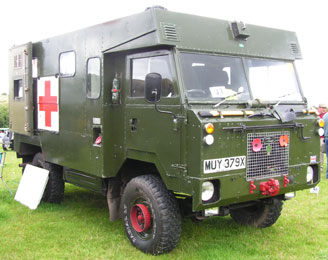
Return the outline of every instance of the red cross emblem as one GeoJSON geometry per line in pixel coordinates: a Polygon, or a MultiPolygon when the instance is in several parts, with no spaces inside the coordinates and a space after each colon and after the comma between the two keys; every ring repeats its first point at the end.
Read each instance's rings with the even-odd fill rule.
{"type": "Polygon", "coordinates": [[[45,81],[45,95],[43,96],[39,96],[39,110],[45,112],[45,126],[47,127],[51,127],[51,112],[58,112],[57,96],[51,96],[51,81],[45,81]]]}

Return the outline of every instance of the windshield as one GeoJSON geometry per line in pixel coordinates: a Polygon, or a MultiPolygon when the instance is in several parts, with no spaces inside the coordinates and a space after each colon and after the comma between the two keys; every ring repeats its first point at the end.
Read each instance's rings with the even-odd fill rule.
{"type": "Polygon", "coordinates": [[[250,98],[247,81],[245,75],[241,59],[239,58],[198,54],[182,53],[181,56],[182,67],[185,85],[187,89],[187,95],[190,100],[221,100],[231,96],[243,90],[242,94],[231,97],[234,100],[249,100],[250,98]]]}
{"type": "Polygon", "coordinates": [[[279,61],[268,60],[252,59],[246,59],[246,63],[249,76],[249,80],[253,96],[254,99],[258,99],[270,101],[302,101],[302,95],[301,95],[293,65],[291,62],[279,61]]]}
{"type": "Polygon", "coordinates": [[[256,59],[245,58],[246,71],[249,81],[249,86],[247,81],[242,58],[222,56],[217,56],[205,54],[181,53],[181,62],[188,99],[203,101],[207,100],[215,102],[226,99],[233,100],[247,101],[251,99],[258,99],[266,101],[278,102],[283,101],[303,101],[292,62],[256,59]],[[251,89],[252,97],[250,94],[249,87],[251,89]]]}

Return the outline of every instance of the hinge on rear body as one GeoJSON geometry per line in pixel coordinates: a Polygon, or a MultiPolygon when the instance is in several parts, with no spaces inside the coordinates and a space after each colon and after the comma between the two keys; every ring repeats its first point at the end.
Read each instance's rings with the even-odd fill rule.
{"type": "Polygon", "coordinates": [[[185,164],[172,164],[172,166],[171,164],[172,168],[176,168],[177,169],[182,170],[183,174],[187,173],[187,165],[185,164]]]}
{"type": "Polygon", "coordinates": [[[177,168],[185,170],[187,169],[187,165],[185,164],[173,164],[171,165],[173,168],[177,168]]]}

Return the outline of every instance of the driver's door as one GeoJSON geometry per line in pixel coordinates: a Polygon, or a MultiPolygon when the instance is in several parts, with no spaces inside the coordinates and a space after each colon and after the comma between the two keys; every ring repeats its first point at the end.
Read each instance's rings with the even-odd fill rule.
{"type": "Polygon", "coordinates": [[[128,157],[145,161],[153,162],[160,168],[166,172],[166,175],[175,175],[180,174],[177,166],[181,163],[180,147],[181,133],[180,123],[175,120],[172,115],[159,112],[155,110],[154,104],[146,101],[145,96],[145,78],[148,73],[159,73],[162,77],[162,87],[161,96],[157,106],[162,110],[169,111],[176,114],[180,114],[180,100],[177,85],[176,75],[173,63],[173,59],[168,51],[162,51],[158,52],[145,53],[128,56],[127,60],[128,65],[127,74],[129,79],[127,88],[126,107],[125,123],[126,133],[126,146],[128,150],[128,157]]]}

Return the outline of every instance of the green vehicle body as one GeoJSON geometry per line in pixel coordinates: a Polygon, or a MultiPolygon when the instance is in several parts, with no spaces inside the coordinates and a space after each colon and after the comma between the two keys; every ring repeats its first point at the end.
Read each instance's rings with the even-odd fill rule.
{"type": "Polygon", "coordinates": [[[192,212],[201,212],[206,209],[219,207],[223,209],[235,205],[275,196],[283,198],[284,194],[314,187],[320,181],[318,119],[317,114],[307,108],[307,103],[300,89],[301,97],[295,101],[284,98],[272,101],[259,100],[252,96],[250,85],[248,101],[228,97],[217,101],[193,98],[188,93],[187,78],[182,59],[183,55],[188,54],[238,58],[246,71],[247,59],[254,59],[287,62],[293,65],[295,60],[301,58],[298,40],[295,33],[286,31],[226,21],[178,13],[153,8],[142,13],[45,40],[14,47],[10,51],[10,126],[15,135],[15,150],[24,163],[30,163],[37,152],[42,152],[46,161],[63,167],[65,181],[106,195],[111,182],[128,180],[139,175],[150,173],[160,176],[166,187],[178,197],[190,202],[192,212]],[[132,96],[132,64],[135,59],[163,56],[167,56],[172,74],[173,95],[169,97],[162,96],[158,102],[151,102],[143,95],[132,96]],[[47,76],[57,77],[59,82],[59,131],[38,130],[37,80],[47,76]],[[278,148],[288,148],[283,164],[287,165],[284,173],[273,174],[280,166],[268,166],[267,173],[261,173],[253,178],[245,175],[257,149],[251,141],[262,136],[263,132],[268,137],[262,148],[266,150],[263,160],[269,162],[276,146],[268,144],[283,135],[288,135],[287,146],[277,144],[278,148]],[[100,61],[99,93],[91,93],[88,98],[88,61],[94,58],[100,61]],[[72,75],[68,76],[61,75],[60,61],[62,53],[74,53],[75,65],[72,75]],[[211,180],[215,189],[215,197],[207,201],[202,200],[202,184],[211,180]],[[279,191],[267,194],[259,188],[271,179],[278,180],[279,191]],[[214,125],[214,142],[211,146],[203,142],[208,133],[203,129],[208,122],[214,125]],[[295,116],[290,120],[280,120],[274,117],[275,112],[288,116],[287,110],[295,116]],[[15,66],[13,61],[21,53],[24,66],[15,66]],[[23,94],[17,98],[17,85],[20,79],[23,87],[23,94]],[[306,180],[309,165],[314,172],[312,181],[306,180]],[[32,62],[37,59],[37,76],[33,77],[32,62]],[[216,169],[218,162],[226,163],[228,170],[216,169]],[[102,143],[94,144],[100,135],[102,143]],[[277,111],[277,106],[286,109],[277,111]],[[212,106],[222,101],[218,107],[212,106]]]}

